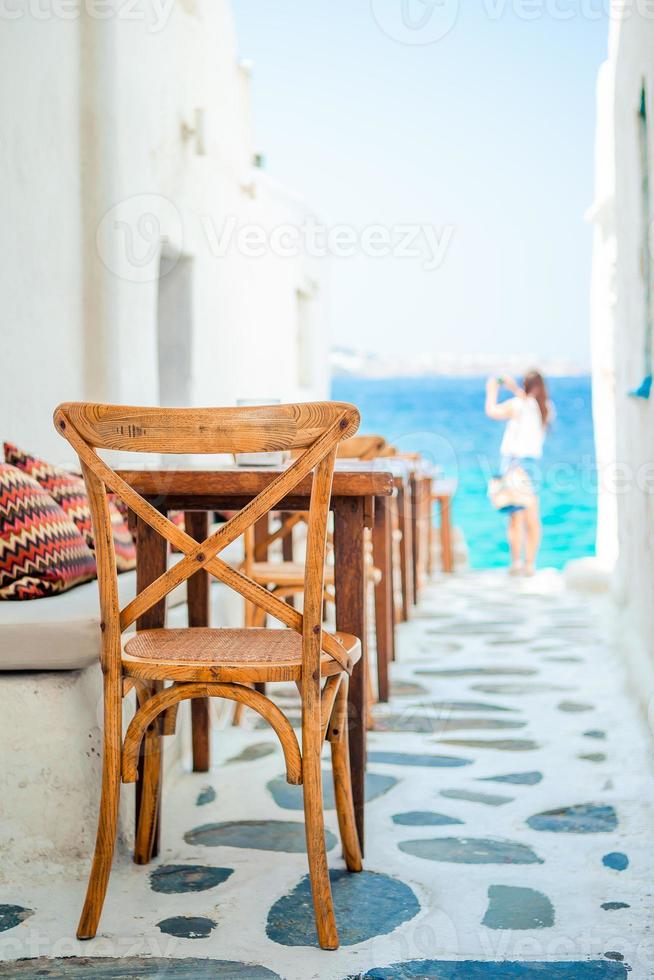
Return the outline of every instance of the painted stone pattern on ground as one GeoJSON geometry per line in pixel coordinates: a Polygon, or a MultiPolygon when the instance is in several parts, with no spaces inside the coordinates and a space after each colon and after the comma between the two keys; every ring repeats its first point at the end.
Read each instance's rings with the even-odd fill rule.
{"type": "MultiPolygon", "coordinates": [[[[338,953],[317,950],[307,874],[301,788],[285,783],[282,752],[269,729],[263,735],[259,718],[246,711],[242,726],[213,731],[211,774],[183,773],[167,781],[163,798],[162,854],[147,869],[134,865],[125,849],[117,853],[98,939],[82,944],[73,939],[89,858],[52,873],[46,862],[37,860],[4,886],[0,918],[0,975],[115,980],[124,976],[308,980],[342,980],[346,977],[436,978],[440,980],[612,980],[646,975],[650,919],[647,890],[654,877],[654,854],[643,829],[654,824],[654,781],[650,767],[651,737],[625,691],[619,668],[588,599],[564,593],[556,575],[515,582],[499,572],[447,577],[427,588],[417,616],[399,628],[391,703],[374,707],[376,723],[370,733],[365,872],[348,875],[341,856],[328,752],[323,760],[328,854],[342,944],[338,953]],[[511,955],[527,943],[534,949],[565,949],[569,962],[511,955]],[[501,939],[503,961],[493,961],[501,939]],[[593,935],[592,949],[579,937],[593,935]]],[[[289,684],[280,687],[280,704],[299,722],[296,694],[289,684]]]]}

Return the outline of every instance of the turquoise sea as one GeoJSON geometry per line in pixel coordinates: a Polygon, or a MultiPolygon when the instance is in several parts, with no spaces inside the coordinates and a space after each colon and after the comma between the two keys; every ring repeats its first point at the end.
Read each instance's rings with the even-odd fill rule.
{"type": "MultiPolygon", "coordinates": [[[[453,509],[455,524],[462,528],[468,544],[471,565],[479,569],[507,564],[506,519],[494,511],[487,498],[487,480],[497,471],[503,424],[484,417],[485,379],[429,377],[374,380],[341,376],[333,380],[332,398],[356,403],[362,414],[361,431],[380,433],[404,450],[419,450],[441,468],[444,474],[459,480],[453,509]]],[[[556,406],[557,418],[547,439],[542,468],[543,482],[541,497],[543,539],[538,566],[561,568],[569,560],[594,553],[596,517],[596,478],[592,424],[590,377],[549,378],[550,395],[556,406]]]]}

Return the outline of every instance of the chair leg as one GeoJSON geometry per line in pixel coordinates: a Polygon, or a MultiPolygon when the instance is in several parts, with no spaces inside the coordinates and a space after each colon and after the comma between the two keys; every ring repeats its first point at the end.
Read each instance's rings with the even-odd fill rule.
{"type": "Polygon", "coordinates": [[[106,894],[111,868],[117,832],[121,778],[121,699],[120,694],[110,698],[105,687],[105,728],[101,795],[95,849],[83,908],[77,931],[77,939],[82,940],[95,938],[106,894]]]}
{"type": "Polygon", "coordinates": [[[441,529],[440,528],[441,539],[442,571],[448,574],[453,572],[453,557],[452,540],[451,517],[450,501],[449,497],[440,497],[441,529]]]}
{"type": "Polygon", "coordinates": [[[135,836],[134,862],[140,865],[148,864],[152,858],[161,797],[162,759],[162,741],[159,718],[156,718],[144,739],[144,753],[142,761],[143,771],[142,789],[135,836]]]}
{"type": "Polygon", "coordinates": [[[321,754],[322,733],[318,714],[315,725],[304,723],[303,728],[302,750],[303,760],[303,786],[305,825],[309,867],[316,925],[320,947],[324,949],[337,949],[339,944],[329,876],[325,844],[325,835],[322,789],[321,754]]]}
{"type": "Polygon", "coordinates": [[[330,743],[336,808],[344,858],[348,871],[357,872],[362,871],[362,857],[356,824],[354,809],[351,778],[347,716],[347,683],[343,678],[338,692],[334,710],[328,731],[328,739],[330,743]]]}

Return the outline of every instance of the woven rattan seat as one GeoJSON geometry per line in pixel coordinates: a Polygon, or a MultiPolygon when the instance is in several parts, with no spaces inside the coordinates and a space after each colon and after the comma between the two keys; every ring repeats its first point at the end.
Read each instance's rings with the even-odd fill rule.
{"type": "MultiPolygon", "coordinates": [[[[237,682],[244,679],[241,674],[247,668],[247,681],[297,680],[301,677],[302,659],[302,637],[291,629],[239,629],[188,628],[184,629],[158,629],[141,631],[126,641],[123,665],[127,674],[155,678],[171,676],[170,667],[175,667],[175,678],[179,680],[215,680],[237,682]]],[[[358,638],[344,633],[334,633],[335,637],[340,641],[354,663],[360,659],[361,647],[358,638]]],[[[321,661],[321,676],[328,676],[338,673],[341,668],[330,656],[323,654],[321,661]]]]}
{"type": "MultiPolygon", "coordinates": [[[[305,579],[305,565],[300,562],[255,562],[250,567],[248,574],[253,580],[266,585],[272,584],[282,587],[294,587],[303,588],[305,579]]],[[[334,585],[334,575],[333,568],[327,565],[325,569],[324,585],[334,585]]]]}

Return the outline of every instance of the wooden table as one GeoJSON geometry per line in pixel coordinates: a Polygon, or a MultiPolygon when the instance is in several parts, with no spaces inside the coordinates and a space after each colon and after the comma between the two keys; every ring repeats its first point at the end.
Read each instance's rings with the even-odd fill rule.
{"type": "MultiPolygon", "coordinates": [[[[394,486],[393,473],[379,464],[337,460],[330,506],[334,515],[335,601],[336,629],[360,637],[364,654],[350,677],[349,699],[350,751],[355,812],[362,848],[364,841],[364,803],[366,752],[366,724],[367,684],[364,536],[365,527],[374,527],[375,500],[391,496],[394,486]]],[[[139,493],[163,513],[179,509],[187,514],[187,531],[198,539],[206,538],[209,511],[241,509],[281,473],[284,467],[247,468],[227,465],[213,469],[162,469],[121,471],[120,475],[139,493]]],[[[140,519],[137,523],[137,587],[139,591],[165,571],[167,564],[167,542],[140,519]]],[[[210,765],[208,703],[198,700],[193,702],[193,730],[194,770],[207,771],[210,765]]],[[[189,626],[209,626],[209,575],[202,570],[188,581],[189,626]]],[[[279,502],[274,509],[282,511],[307,510],[313,481],[310,475],[294,489],[292,495],[279,502]]],[[[165,625],[165,601],[153,608],[137,622],[137,629],[159,628],[165,625]]],[[[158,853],[159,833],[158,827],[154,851],[158,853]]],[[[137,784],[137,806],[141,793],[137,784]]]]}

